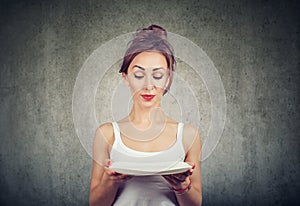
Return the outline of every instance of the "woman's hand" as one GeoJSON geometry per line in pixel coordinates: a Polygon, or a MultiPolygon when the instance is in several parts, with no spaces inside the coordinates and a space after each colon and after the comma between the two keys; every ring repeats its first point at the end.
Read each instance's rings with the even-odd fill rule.
{"type": "Polygon", "coordinates": [[[107,179],[108,179],[115,182],[115,183],[119,183],[124,182],[132,178],[132,176],[126,174],[122,174],[118,173],[113,170],[109,169],[109,165],[110,167],[112,163],[110,159],[106,160],[106,163],[104,167],[104,171],[107,179]]]}
{"type": "Polygon", "coordinates": [[[191,162],[186,162],[192,166],[192,168],[185,172],[176,174],[167,175],[163,175],[163,176],[172,187],[173,189],[178,190],[179,190],[188,186],[189,185],[191,180],[188,178],[192,175],[195,165],[195,164],[191,162]]]}

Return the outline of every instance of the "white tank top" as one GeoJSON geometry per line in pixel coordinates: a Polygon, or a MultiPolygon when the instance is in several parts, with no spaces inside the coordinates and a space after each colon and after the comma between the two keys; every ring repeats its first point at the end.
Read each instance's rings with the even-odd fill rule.
{"type": "MultiPolygon", "coordinates": [[[[116,195],[115,200],[113,204],[115,206],[174,206],[178,205],[174,192],[171,190],[169,185],[163,177],[159,175],[152,175],[150,176],[135,176],[126,182],[121,185],[116,195]]],[[[147,152],[137,151],[130,148],[125,145],[122,140],[120,134],[120,130],[117,122],[112,122],[113,127],[114,131],[115,140],[110,153],[110,159],[114,162],[132,162],[136,163],[140,162],[144,163],[169,162],[180,162],[184,161],[185,157],[185,151],[182,142],[182,137],[183,123],[178,123],[176,142],[172,146],[167,149],[157,152],[147,152]]]]}

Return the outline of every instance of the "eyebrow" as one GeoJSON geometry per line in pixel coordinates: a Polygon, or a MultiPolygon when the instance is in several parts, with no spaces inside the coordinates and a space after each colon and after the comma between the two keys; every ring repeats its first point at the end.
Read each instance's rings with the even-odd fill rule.
{"type": "MultiPolygon", "coordinates": [[[[137,65],[135,65],[131,68],[135,68],[136,67],[144,71],[145,71],[145,68],[142,67],[137,65]]],[[[153,68],[152,71],[156,71],[161,69],[165,69],[163,67],[159,67],[157,68],[153,68]]]]}
{"type": "Polygon", "coordinates": [[[136,67],[144,71],[145,71],[145,68],[142,67],[137,65],[135,65],[131,68],[135,68],[136,67]]]}

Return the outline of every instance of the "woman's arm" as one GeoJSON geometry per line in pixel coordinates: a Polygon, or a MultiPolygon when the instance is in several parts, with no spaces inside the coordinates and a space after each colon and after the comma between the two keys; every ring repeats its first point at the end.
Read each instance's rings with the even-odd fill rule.
{"type": "Polygon", "coordinates": [[[111,124],[104,124],[99,127],[96,132],[93,145],[93,163],[91,179],[89,200],[90,206],[110,206],[113,202],[115,198],[116,194],[121,182],[125,181],[130,178],[128,175],[119,174],[108,168],[110,161],[105,161],[109,159],[109,149],[112,144],[114,140],[113,135],[113,130],[111,124]]]}
{"type": "Polygon", "coordinates": [[[194,165],[192,169],[184,173],[175,175],[169,175],[165,176],[166,180],[172,185],[172,187],[180,192],[175,192],[177,200],[180,206],[200,206],[202,203],[202,187],[201,170],[201,166],[200,162],[201,158],[201,150],[202,146],[199,134],[197,130],[189,126],[184,129],[184,139],[185,145],[190,145],[186,147],[188,151],[187,150],[185,161],[194,165]],[[190,189],[183,190],[188,187],[191,182],[191,186],[190,189]],[[181,191],[179,190],[184,189],[181,191]]]}

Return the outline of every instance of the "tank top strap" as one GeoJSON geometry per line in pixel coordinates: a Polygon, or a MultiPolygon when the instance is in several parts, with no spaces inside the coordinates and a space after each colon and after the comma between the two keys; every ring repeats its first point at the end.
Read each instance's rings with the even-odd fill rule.
{"type": "Polygon", "coordinates": [[[177,136],[177,141],[178,143],[182,143],[182,137],[183,139],[182,135],[183,137],[182,133],[183,135],[183,129],[184,123],[180,122],[178,123],[177,136]]]}
{"type": "Polygon", "coordinates": [[[121,141],[120,130],[118,125],[117,122],[112,122],[114,134],[115,140],[116,142],[120,142],[121,141]]]}

